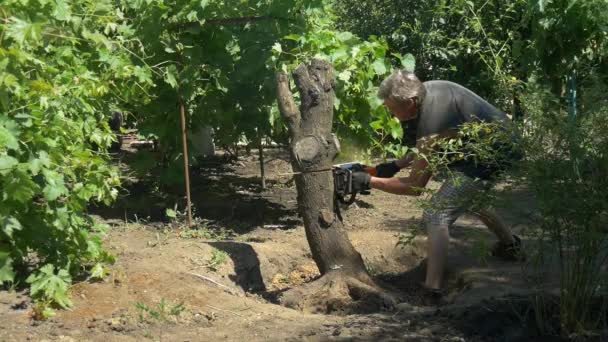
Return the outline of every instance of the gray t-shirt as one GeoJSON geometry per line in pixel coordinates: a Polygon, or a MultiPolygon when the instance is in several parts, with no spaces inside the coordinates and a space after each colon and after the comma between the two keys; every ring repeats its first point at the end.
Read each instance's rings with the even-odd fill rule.
{"type": "MultiPolygon", "coordinates": [[[[470,90],[453,82],[437,80],[423,83],[427,91],[426,97],[421,104],[417,119],[401,123],[404,127],[404,143],[412,148],[418,139],[436,134],[442,134],[452,131],[457,131],[460,125],[470,122],[499,122],[506,126],[511,122],[506,114],[492,105],[470,90]]],[[[480,165],[475,165],[469,161],[453,164],[451,168],[459,169],[472,176],[478,176],[485,172],[480,165]]]]}
{"type": "Polygon", "coordinates": [[[464,123],[480,121],[483,122],[503,122],[506,124],[509,120],[506,114],[492,105],[470,90],[462,86],[452,82],[446,81],[429,81],[423,83],[427,91],[426,97],[420,107],[419,117],[417,125],[416,134],[417,139],[435,134],[441,134],[448,130],[457,130],[459,126],[464,123]]]}

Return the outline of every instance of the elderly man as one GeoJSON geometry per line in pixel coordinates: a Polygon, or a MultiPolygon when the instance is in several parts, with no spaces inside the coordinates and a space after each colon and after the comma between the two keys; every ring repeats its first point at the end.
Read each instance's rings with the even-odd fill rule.
{"type": "MultiPolygon", "coordinates": [[[[378,94],[394,117],[408,124],[407,134],[421,153],[432,153],[430,145],[438,139],[455,136],[462,124],[475,121],[497,123],[508,126],[509,119],[505,114],[471,91],[457,84],[446,81],[430,81],[423,83],[412,73],[398,70],[382,82],[378,94]]],[[[449,227],[472,205],[470,200],[475,194],[488,189],[488,181],[492,175],[488,173],[488,169],[473,162],[461,162],[456,165],[449,165],[453,175],[448,177],[431,199],[431,206],[423,212],[423,221],[428,237],[428,253],[426,278],[424,286],[431,298],[440,298],[443,273],[446,265],[449,240],[449,227]]],[[[420,195],[432,175],[428,168],[427,161],[410,153],[403,158],[376,166],[377,178],[362,173],[353,176],[359,187],[377,189],[394,194],[416,196],[420,195]],[[412,168],[408,177],[392,178],[398,171],[407,167],[412,168]]],[[[493,250],[493,254],[504,259],[517,260],[520,255],[521,242],[492,210],[484,209],[475,213],[488,228],[496,235],[499,240],[493,250]]]]}

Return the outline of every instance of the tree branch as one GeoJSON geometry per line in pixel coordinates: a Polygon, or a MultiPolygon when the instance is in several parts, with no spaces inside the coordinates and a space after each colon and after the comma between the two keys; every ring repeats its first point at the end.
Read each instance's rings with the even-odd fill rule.
{"type": "Polygon", "coordinates": [[[234,18],[212,19],[207,19],[205,23],[212,24],[221,25],[234,24],[238,24],[254,22],[268,20],[273,20],[292,21],[291,19],[279,17],[271,16],[247,16],[243,17],[234,18]]]}
{"type": "Polygon", "coordinates": [[[295,102],[289,86],[289,79],[286,73],[281,71],[276,73],[278,107],[282,115],[287,121],[290,133],[292,137],[299,136],[301,115],[299,110],[295,102]]]}
{"type": "Polygon", "coordinates": [[[204,23],[202,24],[198,22],[180,23],[174,26],[180,29],[189,29],[200,28],[206,25],[224,26],[229,25],[240,25],[252,23],[256,22],[269,21],[273,20],[278,21],[293,22],[296,20],[287,18],[271,16],[244,16],[246,17],[226,18],[208,19],[204,19],[204,23]]]}

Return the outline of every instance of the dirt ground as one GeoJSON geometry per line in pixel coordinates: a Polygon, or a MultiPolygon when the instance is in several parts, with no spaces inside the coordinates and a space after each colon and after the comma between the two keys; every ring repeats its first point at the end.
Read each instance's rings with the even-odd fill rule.
{"type": "MultiPolygon", "coordinates": [[[[174,207],[175,197],[163,195],[154,184],[139,180],[127,186],[121,199],[111,208],[92,208],[93,213],[113,227],[106,238],[106,246],[117,258],[107,277],[99,282],[82,281],[72,287],[73,309],[56,312],[56,316],[46,321],[31,320],[32,304],[25,292],[0,292],[0,341],[136,341],[147,340],[182,341],[530,341],[530,328],[518,316],[521,306],[516,299],[530,288],[523,276],[527,264],[508,263],[487,256],[487,248],[495,241],[481,223],[466,215],[453,226],[447,282],[449,304],[438,308],[421,306],[416,290],[424,275],[424,234],[420,233],[406,246],[397,246],[399,235],[408,236],[417,231],[421,213],[414,199],[377,192],[360,197],[356,204],[342,211],[349,237],[366,262],[369,271],[383,284],[399,289],[402,303],[393,311],[341,316],[301,312],[277,305],[277,297],[283,291],[314,279],[319,275],[308,248],[302,224],[297,214],[295,186],[285,174],[292,170],[284,155],[277,150],[267,150],[267,189],[261,189],[258,163],[255,153],[227,163],[217,159],[204,161],[192,171],[192,192],[197,224],[196,229],[184,229],[182,224],[166,220],[165,209],[174,207]]],[[[531,200],[525,191],[513,191],[509,206],[499,210],[515,231],[525,236],[526,216],[531,210],[531,200]]]]}

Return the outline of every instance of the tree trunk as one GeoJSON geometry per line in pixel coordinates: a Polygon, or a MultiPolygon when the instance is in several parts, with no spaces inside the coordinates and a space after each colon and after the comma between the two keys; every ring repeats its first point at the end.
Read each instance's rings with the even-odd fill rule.
{"type": "Polygon", "coordinates": [[[334,86],[334,69],[327,61],[313,60],[309,65],[302,64],[294,71],[293,76],[301,98],[301,106],[297,108],[290,90],[288,76],[281,72],[277,74],[277,93],[279,109],[287,121],[291,137],[291,149],[292,169],[297,173],[295,177],[298,196],[298,208],[304,222],[307,239],[314,259],[322,275],[320,279],[301,288],[297,288],[287,292],[281,300],[287,305],[300,308],[306,311],[325,312],[337,311],[350,312],[357,310],[373,311],[393,304],[392,297],[383,293],[373,281],[366,270],[362,257],[351,244],[334,210],[333,177],[331,170],[333,160],[339,151],[339,144],[335,136],[331,133],[333,118],[334,86]]]}

